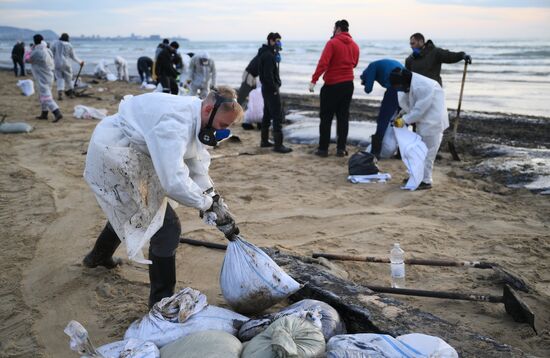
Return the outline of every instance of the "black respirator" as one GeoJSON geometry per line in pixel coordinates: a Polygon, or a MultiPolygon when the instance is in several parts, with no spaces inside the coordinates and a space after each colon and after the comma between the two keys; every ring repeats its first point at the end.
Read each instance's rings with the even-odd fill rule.
{"type": "Polygon", "coordinates": [[[210,115],[209,120],[206,126],[199,131],[198,137],[200,142],[206,145],[211,146],[216,146],[218,142],[218,138],[216,136],[216,129],[212,125],[216,114],[221,104],[226,103],[231,103],[236,101],[233,99],[225,98],[214,92],[216,100],[213,108],[210,115]]]}

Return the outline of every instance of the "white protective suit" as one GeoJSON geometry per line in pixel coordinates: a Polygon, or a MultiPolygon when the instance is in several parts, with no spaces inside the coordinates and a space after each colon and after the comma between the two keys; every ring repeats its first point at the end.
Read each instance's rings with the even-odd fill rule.
{"type": "Polygon", "coordinates": [[[263,97],[261,91],[261,83],[259,80],[257,83],[257,87],[250,92],[248,98],[247,109],[244,115],[243,123],[249,123],[247,124],[257,123],[261,123],[263,116],[264,104],[263,97]]]}
{"type": "Polygon", "coordinates": [[[402,117],[406,124],[416,123],[417,132],[422,138],[428,149],[424,167],[424,177],[422,181],[428,184],[432,184],[432,176],[433,166],[443,135],[443,131],[449,127],[449,121],[444,92],[440,85],[435,81],[416,73],[412,73],[411,83],[409,92],[399,92],[398,97],[399,105],[405,114],[402,117]]]}
{"type": "Polygon", "coordinates": [[[76,61],[79,65],[82,61],[75,55],[72,45],[68,42],[59,40],[54,42],[51,49],[54,57],[55,69],[55,74],[57,89],[59,91],[69,90],[73,89],[74,85],[72,80],[73,76],[72,66],[70,60],[76,61]]]}
{"type": "Polygon", "coordinates": [[[120,56],[116,56],[114,60],[117,72],[117,79],[121,81],[124,81],[129,82],[128,64],[126,60],[120,56]]]}
{"type": "Polygon", "coordinates": [[[197,93],[200,89],[200,98],[205,98],[208,93],[210,85],[214,87],[216,86],[216,70],[214,60],[210,58],[209,53],[201,53],[203,54],[198,54],[191,58],[188,72],[189,80],[191,81],[190,86],[190,95],[197,95],[197,93]],[[208,65],[202,65],[201,59],[208,59],[208,65]]]}
{"type": "Polygon", "coordinates": [[[201,124],[201,100],[195,97],[176,96],[160,93],[149,93],[137,96],[126,96],[120,104],[118,113],[102,120],[94,130],[87,153],[84,177],[94,193],[98,202],[118,236],[126,245],[128,257],[132,260],[143,263],[149,263],[143,256],[142,249],[163,224],[168,197],[179,203],[202,210],[207,210],[212,204],[212,198],[203,192],[214,185],[208,174],[210,155],[197,137],[201,124]]]}
{"type": "Polygon", "coordinates": [[[51,90],[54,78],[54,63],[52,51],[47,46],[46,42],[43,41],[39,44],[34,46],[31,52],[29,60],[32,65],[32,73],[37,84],[42,111],[54,111],[59,108],[57,104],[53,99],[51,90]]]}

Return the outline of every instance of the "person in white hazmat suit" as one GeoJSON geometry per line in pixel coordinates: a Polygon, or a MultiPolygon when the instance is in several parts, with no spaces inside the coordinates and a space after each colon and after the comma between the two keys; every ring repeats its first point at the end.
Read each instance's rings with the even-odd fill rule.
{"type": "Polygon", "coordinates": [[[402,116],[395,119],[394,126],[399,127],[410,124],[416,123],[416,131],[428,148],[428,152],[424,164],[424,174],[423,179],[417,190],[427,189],[431,189],[433,181],[432,175],[434,162],[440,145],[442,140],[444,130],[449,127],[449,121],[444,92],[439,83],[429,78],[402,68],[396,68],[390,74],[390,82],[393,88],[398,91],[398,100],[402,116]]]}
{"type": "Polygon", "coordinates": [[[108,221],[92,249],[82,261],[87,268],[102,266],[112,269],[121,261],[112,256],[122,240],[125,244],[129,259],[149,264],[150,289],[149,302],[150,307],[163,298],[173,295],[176,281],[175,254],[180,240],[181,226],[173,207],[176,202],[206,212],[213,212],[219,229],[229,238],[238,233],[238,228],[219,195],[215,193],[209,174],[210,156],[204,145],[216,146],[216,131],[221,132],[242,116],[243,110],[236,101],[236,92],[228,86],[220,86],[218,91],[212,91],[203,101],[196,97],[178,96],[155,92],[136,96],[126,96],[120,103],[118,113],[103,119],[94,130],[88,147],[84,177],[91,188],[108,221]],[[142,248],[149,242],[149,262],[143,258],[142,248]]]}
{"type": "Polygon", "coordinates": [[[124,81],[129,82],[128,64],[126,60],[122,57],[120,56],[116,56],[114,60],[117,72],[117,79],[120,81],[124,81]]]}
{"type": "Polygon", "coordinates": [[[54,42],[51,48],[54,58],[56,83],[58,95],[58,100],[62,100],[64,90],[69,97],[74,98],[73,72],[70,60],[73,60],[81,66],[84,66],[84,61],[80,60],[75,54],[72,46],[69,41],[69,36],[67,33],[63,33],[60,37],[58,41],[54,42]]]}
{"type": "Polygon", "coordinates": [[[196,55],[191,58],[188,71],[188,78],[187,82],[190,90],[189,95],[193,96],[197,95],[201,98],[205,98],[208,93],[209,89],[213,89],[216,85],[216,69],[214,60],[210,58],[209,54],[205,52],[201,54],[196,55]]]}
{"type": "Polygon", "coordinates": [[[44,40],[42,35],[38,34],[33,36],[34,45],[30,54],[29,61],[32,65],[32,73],[34,78],[38,85],[39,100],[41,105],[41,115],[35,118],[44,120],[48,120],[48,111],[50,111],[54,114],[54,118],[53,122],[57,122],[63,117],[57,104],[53,98],[51,90],[54,78],[54,62],[53,55],[51,51],[44,40]]]}

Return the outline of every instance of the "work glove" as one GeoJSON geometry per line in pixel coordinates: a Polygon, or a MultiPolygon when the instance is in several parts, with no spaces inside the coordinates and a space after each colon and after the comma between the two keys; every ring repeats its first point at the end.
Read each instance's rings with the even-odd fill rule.
{"type": "Polygon", "coordinates": [[[215,86],[214,85],[210,85],[210,90],[214,90],[215,88],[215,86]]]}
{"type": "Polygon", "coordinates": [[[466,63],[470,65],[471,63],[472,65],[472,60],[470,55],[466,54],[465,53],[463,58],[466,63]]]}
{"type": "Polygon", "coordinates": [[[83,61],[81,61],[80,64],[80,66],[84,66],[85,62],[83,61]]]}
{"type": "Polygon", "coordinates": [[[200,216],[206,223],[210,225],[215,225],[222,232],[223,232],[227,239],[232,240],[234,239],[234,236],[239,234],[239,230],[235,223],[233,218],[222,198],[217,194],[212,197],[213,201],[212,206],[208,210],[200,212],[200,216]]]}
{"type": "Polygon", "coordinates": [[[405,122],[402,117],[399,117],[395,119],[393,123],[394,127],[401,128],[405,125],[405,122]]]}
{"type": "Polygon", "coordinates": [[[315,86],[316,84],[312,82],[310,82],[309,87],[309,92],[313,93],[314,91],[315,86]]]}

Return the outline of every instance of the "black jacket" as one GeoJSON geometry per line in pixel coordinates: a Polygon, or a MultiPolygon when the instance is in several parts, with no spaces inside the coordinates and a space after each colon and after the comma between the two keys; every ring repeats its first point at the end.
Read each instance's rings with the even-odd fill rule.
{"type": "Polygon", "coordinates": [[[12,59],[20,61],[23,60],[24,56],[24,45],[20,43],[18,43],[14,45],[11,55],[12,59]]]}
{"type": "Polygon", "coordinates": [[[153,66],[153,60],[150,58],[146,56],[141,56],[143,57],[139,57],[137,61],[137,66],[139,71],[149,71],[153,66]]]}
{"type": "Polygon", "coordinates": [[[405,65],[408,70],[421,74],[436,81],[442,86],[442,81],[440,75],[442,63],[455,63],[464,59],[465,53],[463,52],[452,52],[435,46],[431,40],[428,40],[418,56],[411,55],[405,60],[405,65]]]}
{"type": "Polygon", "coordinates": [[[259,50],[258,48],[258,52],[256,55],[250,62],[246,68],[245,70],[254,77],[257,77],[259,74],[259,59],[261,51],[261,47],[259,50]]]}
{"type": "Polygon", "coordinates": [[[160,53],[157,58],[155,69],[156,75],[160,77],[161,76],[165,76],[175,78],[180,74],[177,72],[173,65],[173,52],[170,47],[166,46],[160,53]]]}
{"type": "Polygon", "coordinates": [[[259,60],[259,75],[262,86],[262,91],[274,92],[278,92],[281,85],[281,81],[279,75],[279,68],[277,63],[275,59],[275,48],[264,44],[260,49],[258,54],[259,60]]]}

